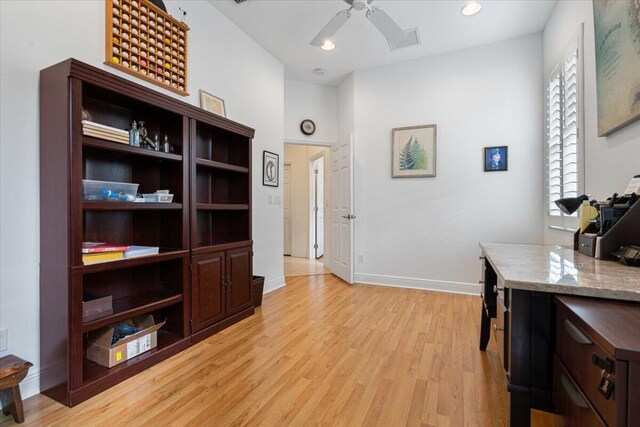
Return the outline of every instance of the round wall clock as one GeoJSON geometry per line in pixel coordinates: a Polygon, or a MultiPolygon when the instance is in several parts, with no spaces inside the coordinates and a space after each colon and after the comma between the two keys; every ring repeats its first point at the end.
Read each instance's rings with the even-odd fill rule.
{"type": "Polygon", "coordinates": [[[300,125],[300,129],[302,133],[308,136],[313,134],[314,133],[316,129],[316,125],[313,121],[309,119],[306,119],[302,121],[300,125]]]}

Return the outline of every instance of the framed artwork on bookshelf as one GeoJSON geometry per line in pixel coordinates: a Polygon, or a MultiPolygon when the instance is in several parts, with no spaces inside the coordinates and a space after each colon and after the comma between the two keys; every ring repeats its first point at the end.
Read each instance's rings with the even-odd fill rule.
{"type": "Polygon", "coordinates": [[[267,186],[278,187],[279,185],[279,155],[265,150],[263,153],[263,185],[267,186]]]}
{"type": "Polygon", "coordinates": [[[224,100],[220,98],[206,92],[200,89],[200,106],[205,110],[223,117],[226,117],[226,112],[224,100]]]}

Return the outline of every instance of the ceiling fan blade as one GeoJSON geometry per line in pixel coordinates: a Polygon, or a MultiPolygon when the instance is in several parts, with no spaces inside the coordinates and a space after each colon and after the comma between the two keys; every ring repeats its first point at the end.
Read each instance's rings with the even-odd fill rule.
{"type": "Polygon", "coordinates": [[[309,44],[315,46],[320,46],[325,41],[329,39],[343,26],[351,15],[349,10],[344,10],[337,13],[321,31],[317,35],[309,44]]]}
{"type": "Polygon", "coordinates": [[[404,30],[381,9],[377,8],[371,8],[367,13],[367,17],[372,23],[382,34],[387,40],[392,50],[393,50],[395,46],[401,45],[406,36],[404,30]]]}

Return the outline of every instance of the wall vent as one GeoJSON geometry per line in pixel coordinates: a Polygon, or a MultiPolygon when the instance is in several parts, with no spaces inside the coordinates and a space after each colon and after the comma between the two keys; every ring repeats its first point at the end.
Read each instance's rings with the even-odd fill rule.
{"type": "Polygon", "coordinates": [[[232,0],[237,4],[241,4],[246,2],[249,0],[232,0]]]}

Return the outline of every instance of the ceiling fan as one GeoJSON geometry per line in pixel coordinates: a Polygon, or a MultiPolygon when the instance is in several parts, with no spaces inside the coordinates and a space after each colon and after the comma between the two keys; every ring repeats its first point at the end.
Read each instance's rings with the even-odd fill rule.
{"type": "Polygon", "coordinates": [[[338,12],[309,44],[315,46],[320,46],[329,39],[344,25],[351,15],[352,10],[360,11],[366,9],[366,17],[382,34],[387,40],[391,51],[401,48],[415,45],[420,43],[418,29],[404,30],[394,21],[380,8],[370,6],[373,0],[342,0],[350,6],[348,9],[338,12]]]}

